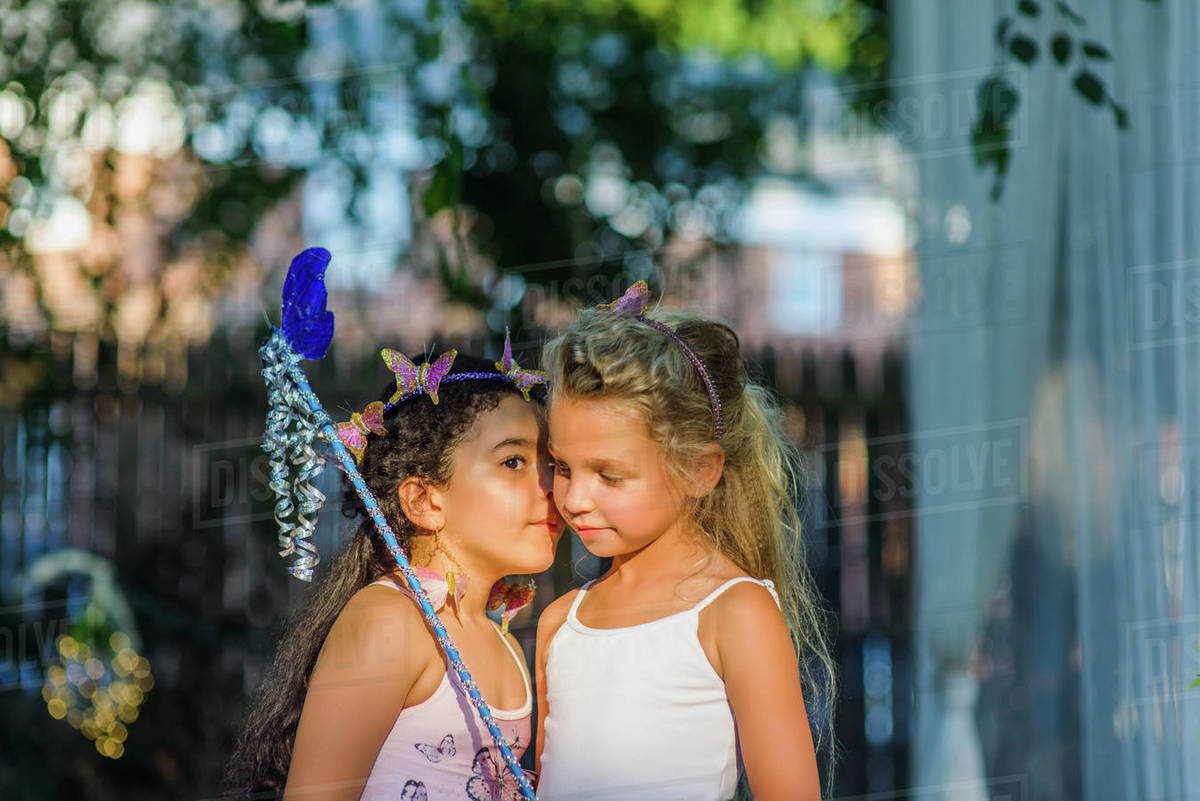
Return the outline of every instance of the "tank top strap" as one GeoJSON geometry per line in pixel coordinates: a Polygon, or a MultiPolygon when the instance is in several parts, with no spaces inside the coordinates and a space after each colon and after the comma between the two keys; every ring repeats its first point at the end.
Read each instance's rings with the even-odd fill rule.
{"type": "Polygon", "coordinates": [[[389,573],[370,583],[364,586],[373,586],[377,585],[386,586],[399,591],[410,597],[414,597],[411,592],[404,576],[400,574],[389,573]]]}
{"type": "Polygon", "coordinates": [[[590,586],[595,583],[598,579],[591,579],[580,587],[572,604],[568,612],[568,619],[572,620],[578,623],[577,610],[590,586]]]}
{"type": "Polygon", "coordinates": [[[778,607],[780,603],[780,599],[775,589],[773,581],[769,579],[759,579],[749,576],[740,576],[726,581],[695,605],[690,611],[698,613],[715,600],[730,587],[742,582],[753,582],[766,588],[770,592],[778,607]]]}
{"type": "MultiPolygon", "coordinates": [[[[526,671],[523,657],[519,656],[498,625],[495,625],[495,629],[502,642],[510,654],[516,666],[522,677],[526,700],[523,706],[515,712],[527,715],[532,708],[533,696],[529,677],[526,671]]],[[[513,710],[499,710],[493,709],[492,712],[510,712],[513,710]]]]}
{"type": "Polygon", "coordinates": [[[416,598],[409,587],[406,580],[403,575],[389,574],[364,586],[373,586],[377,585],[390,587],[400,592],[415,602],[416,598]]]}

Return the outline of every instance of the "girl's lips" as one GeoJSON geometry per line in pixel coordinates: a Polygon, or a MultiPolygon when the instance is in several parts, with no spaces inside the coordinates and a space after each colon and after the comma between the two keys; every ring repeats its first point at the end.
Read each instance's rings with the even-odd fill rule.
{"type": "Polygon", "coordinates": [[[595,527],[578,527],[574,529],[577,534],[582,537],[585,536],[595,535],[596,533],[608,530],[607,528],[595,527]]]}

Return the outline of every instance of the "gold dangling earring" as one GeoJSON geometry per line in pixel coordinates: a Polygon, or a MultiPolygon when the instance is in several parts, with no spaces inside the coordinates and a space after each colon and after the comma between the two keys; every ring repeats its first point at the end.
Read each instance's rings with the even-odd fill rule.
{"type": "Polygon", "coordinates": [[[456,617],[461,622],[459,601],[460,597],[458,590],[461,586],[462,593],[465,594],[467,582],[469,577],[466,571],[454,556],[445,546],[440,537],[441,529],[434,531],[435,541],[434,553],[440,552],[444,554],[457,569],[457,573],[452,569],[448,569],[445,573],[447,588],[447,600],[452,601],[456,617]]]}

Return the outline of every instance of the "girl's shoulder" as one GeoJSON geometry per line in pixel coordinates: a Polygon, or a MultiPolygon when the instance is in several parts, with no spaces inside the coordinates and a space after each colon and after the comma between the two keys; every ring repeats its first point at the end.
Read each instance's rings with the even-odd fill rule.
{"type": "Polygon", "coordinates": [[[705,627],[705,621],[714,622],[726,630],[735,629],[747,623],[757,624],[763,615],[771,617],[781,617],[778,591],[772,580],[755,578],[723,555],[706,572],[696,578],[695,594],[705,597],[700,626],[705,627]]]}
{"type": "Polygon", "coordinates": [[[699,616],[697,635],[714,669],[723,680],[728,678],[726,671],[731,653],[744,653],[766,658],[775,654],[784,645],[790,648],[790,637],[787,626],[773,582],[758,579],[744,573],[727,579],[714,589],[715,597],[710,595],[699,616]]]}
{"type": "Polygon", "coordinates": [[[373,692],[380,699],[392,699],[401,704],[414,683],[429,667],[437,656],[436,644],[424,631],[424,621],[414,604],[398,591],[377,585],[360,588],[349,600],[338,614],[319,651],[310,681],[310,690],[323,690],[313,695],[313,703],[323,699],[332,704],[343,703],[349,708],[369,702],[373,692]],[[349,688],[364,687],[371,692],[361,698],[352,696],[349,688]]]}
{"type": "Polygon", "coordinates": [[[760,638],[768,632],[783,631],[786,635],[786,625],[778,593],[772,581],[768,579],[759,579],[743,573],[717,583],[701,612],[700,631],[702,638],[731,639],[740,642],[760,638]]]}
{"type": "Polygon", "coordinates": [[[416,636],[428,627],[416,603],[396,586],[368,584],[355,592],[336,617],[325,646],[343,648],[353,646],[378,651],[389,641],[394,640],[413,650],[414,643],[422,643],[428,638],[431,652],[436,649],[431,638],[416,636]]]}
{"type": "Polygon", "coordinates": [[[565,622],[567,618],[571,607],[580,593],[580,589],[573,589],[553,601],[544,609],[539,617],[537,629],[537,651],[539,660],[543,659],[550,641],[565,622]]]}
{"type": "Polygon", "coordinates": [[[567,592],[553,601],[544,609],[539,617],[538,628],[540,633],[544,627],[552,627],[556,630],[566,619],[571,607],[582,589],[577,588],[567,592]]]}

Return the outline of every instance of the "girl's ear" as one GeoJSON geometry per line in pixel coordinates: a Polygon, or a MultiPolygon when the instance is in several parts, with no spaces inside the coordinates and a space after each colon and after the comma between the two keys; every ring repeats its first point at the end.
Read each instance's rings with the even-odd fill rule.
{"type": "Polygon", "coordinates": [[[439,493],[420,478],[409,476],[404,479],[396,489],[402,511],[407,519],[417,527],[431,531],[437,531],[444,527],[445,521],[439,493]]]}
{"type": "Polygon", "coordinates": [[[688,493],[690,497],[698,499],[706,496],[714,490],[722,475],[725,458],[724,449],[718,443],[709,443],[702,448],[692,465],[691,479],[688,493]]]}

